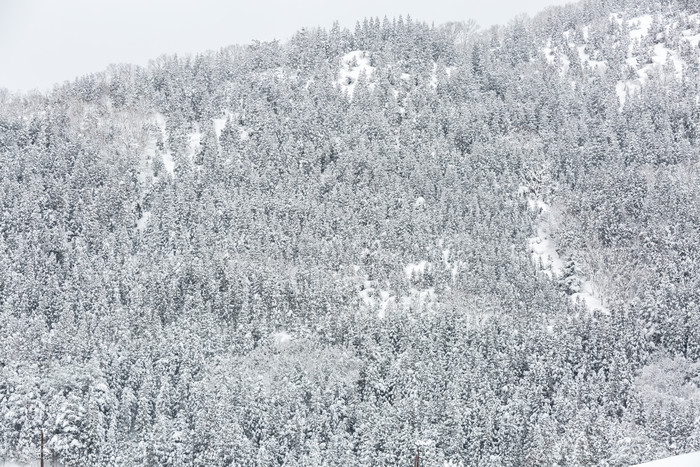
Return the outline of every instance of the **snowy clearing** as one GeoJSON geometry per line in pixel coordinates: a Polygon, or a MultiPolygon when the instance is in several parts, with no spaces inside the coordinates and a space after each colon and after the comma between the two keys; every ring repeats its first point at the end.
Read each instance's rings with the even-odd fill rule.
{"type": "Polygon", "coordinates": [[[193,160],[196,153],[200,150],[201,146],[201,139],[202,135],[200,131],[196,131],[187,135],[188,141],[188,153],[187,155],[190,160],[193,160]]]}
{"type": "Polygon", "coordinates": [[[337,83],[343,91],[347,92],[350,98],[353,96],[355,87],[360,76],[364,72],[366,79],[370,78],[375,69],[374,67],[370,66],[370,62],[368,52],[360,50],[356,50],[348,53],[342,57],[338,80],[337,83]]]}
{"type": "Polygon", "coordinates": [[[556,245],[552,240],[548,231],[543,225],[539,225],[537,229],[537,235],[529,239],[529,245],[533,261],[537,265],[541,265],[543,273],[551,278],[562,274],[563,266],[563,262],[560,258],[556,250],[556,245]]]}
{"type": "Polygon", "coordinates": [[[637,17],[628,20],[628,26],[630,29],[630,38],[634,40],[639,40],[648,34],[649,29],[653,21],[653,17],[649,14],[637,17]]]}
{"type": "Polygon", "coordinates": [[[695,467],[700,466],[700,451],[698,452],[690,453],[666,458],[640,464],[632,467],[695,467]]]}
{"type": "Polygon", "coordinates": [[[136,228],[138,231],[142,232],[145,230],[152,215],[151,211],[144,211],[141,216],[137,221],[136,228]]]}
{"type": "Polygon", "coordinates": [[[221,137],[221,133],[226,124],[227,120],[231,118],[230,112],[226,111],[224,113],[224,117],[220,118],[216,118],[212,119],[215,133],[217,138],[217,140],[221,137]]]}
{"type": "MultiPolygon", "coordinates": [[[[528,246],[534,264],[541,268],[540,272],[555,280],[562,279],[565,273],[565,264],[558,252],[559,248],[552,236],[549,227],[550,206],[539,197],[535,195],[533,191],[527,187],[521,186],[518,191],[519,195],[526,197],[529,210],[538,213],[538,219],[536,225],[536,235],[528,239],[528,246]]],[[[578,284],[575,292],[568,295],[574,303],[582,302],[589,311],[599,310],[604,313],[609,313],[594,283],[576,272],[576,267],[571,281],[578,284]]]]}
{"type": "Polygon", "coordinates": [[[272,339],[276,346],[281,347],[286,345],[290,343],[292,339],[292,337],[287,332],[283,331],[280,331],[272,334],[272,339]]]}
{"type": "MultiPolygon", "coordinates": [[[[164,151],[162,154],[163,164],[166,171],[172,176],[174,176],[174,172],[175,164],[172,153],[169,151],[164,151]]],[[[156,113],[154,118],[156,126],[160,129],[162,136],[162,141],[167,141],[166,121],[164,115],[160,113],[156,113]]],[[[155,139],[153,143],[155,146],[155,139]]]]}
{"type": "MultiPolygon", "coordinates": [[[[24,462],[8,461],[0,461],[0,467],[38,467],[41,465],[39,460],[35,460],[31,461],[24,462]]],[[[53,465],[45,459],[44,463],[46,466],[53,465]]]]}
{"type": "Polygon", "coordinates": [[[416,263],[409,263],[404,267],[404,271],[405,275],[408,280],[416,280],[421,278],[425,274],[426,270],[429,271],[433,267],[427,261],[423,260],[416,263]]]}

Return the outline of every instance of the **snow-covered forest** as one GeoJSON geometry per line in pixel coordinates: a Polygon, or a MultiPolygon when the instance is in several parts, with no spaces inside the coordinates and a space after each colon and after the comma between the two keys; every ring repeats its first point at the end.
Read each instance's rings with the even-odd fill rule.
{"type": "Polygon", "coordinates": [[[587,0],[483,30],[462,22],[431,26],[408,18],[367,18],[354,28],[303,29],[287,42],[255,42],[191,56],[161,56],[146,67],[120,65],[61,84],[46,94],[0,92],[0,462],[36,462],[43,431],[46,460],[72,466],[168,465],[410,466],[420,450],[420,466],[625,466],[700,450],[700,7],[695,0],[587,0]]]}

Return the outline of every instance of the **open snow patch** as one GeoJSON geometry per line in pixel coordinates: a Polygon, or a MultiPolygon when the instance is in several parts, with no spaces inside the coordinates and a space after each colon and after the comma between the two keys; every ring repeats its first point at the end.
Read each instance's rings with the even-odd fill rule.
{"type": "Polygon", "coordinates": [[[144,211],[141,216],[137,221],[136,227],[138,231],[142,232],[145,230],[152,215],[151,211],[144,211]]]}
{"type": "Polygon", "coordinates": [[[571,295],[571,299],[575,302],[581,301],[588,310],[598,310],[604,313],[609,313],[609,310],[604,305],[601,297],[597,295],[592,283],[589,281],[582,280],[581,283],[581,291],[575,293],[571,295]]]}
{"type": "Polygon", "coordinates": [[[395,303],[395,297],[391,295],[391,293],[387,291],[381,290],[379,296],[379,305],[378,316],[381,320],[385,317],[387,309],[389,305],[395,303]]]}
{"type": "Polygon", "coordinates": [[[196,131],[187,135],[188,143],[188,156],[190,159],[194,159],[194,155],[200,150],[201,146],[201,139],[202,135],[200,131],[196,131]]]}
{"type": "Polygon", "coordinates": [[[355,87],[360,75],[364,72],[366,78],[369,79],[376,68],[370,66],[369,54],[365,51],[357,50],[348,53],[343,56],[341,60],[341,64],[337,83],[341,89],[347,92],[350,97],[353,96],[355,87]]]}
{"type": "Polygon", "coordinates": [[[220,118],[216,118],[212,119],[215,133],[218,141],[219,138],[220,139],[222,131],[226,124],[227,120],[231,117],[229,112],[225,110],[225,114],[224,117],[220,118]]]}
{"type": "Polygon", "coordinates": [[[437,297],[434,288],[431,287],[426,289],[421,289],[411,288],[408,295],[400,298],[400,303],[404,310],[414,309],[419,312],[427,311],[428,312],[433,311],[437,303],[437,297]]]}
{"type": "Polygon", "coordinates": [[[692,453],[684,454],[648,462],[634,466],[632,467],[695,467],[700,466],[700,451],[692,453]]]}
{"type": "MultiPolygon", "coordinates": [[[[541,267],[541,272],[545,274],[551,279],[559,279],[564,277],[564,263],[558,252],[558,247],[549,230],[548,219],[551,213],[551,207],[541,199],[528,187],[522,186],[518,189],[519,196],[527,196],[528,209],[538,213],[535,236],[528,239],[528,244],[533,263],[541,267]]],[[[582,302],[589,311],[599,310],[605,313],[610,312],[603,304],[603,298],[596,292],[597,288],[593,282],[574,273],[573,277],[579,285],[575,292],[569,295],[570,299],[575,303],[582,302]]]]}
{"type": "Polygon", "coordinates": [[[628,25],[630,29],[630,38],[634,40],[641,40],[641,38],[647,35],[650,27],[653,21],[653,17],[649,14],[633,18],[628,21],[628,25]]]}
{"type": "Polygon", "coordinates": [[[174,176],[174,174],[175,162],[171,152],[167,151],[167,152],[163,153],[162,158],[163,156],[163,164],[166,171],[172,176],[174,176]]]}
{"type": "Polygon", "coordinates": [[[555,61],[555,56],[551,47],[550,46],[543,48],[544,55],[546,60],[548,64],[553,64],[555,61]]]}
{"type": "Polygon", "coordinates": [[[424,260],[417,263],[411,263],[407,264],[404,268],[404,272],[407,279],[410,280],[420,279],[424,275],[426,271],[430,271],[432,265],[424,260]]]}
{"type": "MultiPolygon", "coordinates": [[[[173,156],[170,151],[164,151],[162,154],[163,164],[166,171],[172,176],[174,176],[174,172],[175,164],[173,156]]],[[[163,142],[167,141],[167,136],[166,123],[165,116],[160,113],[156,113],[154,118],[156,124],[160,130],[162,135],[162,140],[163,142]]]]}
{"type": "Polygon", "coordinates": [[[606,64],[604,61],[592,60],[589,55],[585,50],[586,46],[585,45],[577,47],[579,57],[581,62],[591,68],[596,70],[600,68],[603,72],[605,70],[606,64]]]}
{"type": "Polygon", "coordinates": [[[540,225],[537,230],[537,235],[529,239],[529,245],[534,264],[542,266],[542,272],[550,277],[562,275],[563,267],[563,262],[556,250],[556,246],[549,233],[544,226],[540,225]]]}
{"type": "Polygon", "coordinates": [[[284,346],[290,343],[292,339],[290,335],[286,332],[284,331],[280,331],[275,333],[272,335],[273,342],[279,347],[284,346]]]}

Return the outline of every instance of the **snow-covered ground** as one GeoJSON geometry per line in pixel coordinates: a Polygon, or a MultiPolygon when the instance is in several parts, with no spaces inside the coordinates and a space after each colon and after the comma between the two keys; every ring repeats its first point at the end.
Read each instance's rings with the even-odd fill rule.
{"type": "Polygon", "coordinates": [[[356,265],[352,266],[352,273],[343,277],[356,285],[358,292],[358,297],[363,308],[374,311],[379,319],[383,319],[387,313],[394,311],[408,312],[410,310],[420,313],[428,313],[436,311],[439,301],[439,297],[434,287],[426,287],[421,284],[423,277],[437,267],[443,268],[451,274],[453,282],[463,265],[459,260],[451,260],[449,249],[443,249],[442,254],[442,261],[434,264],[426,260],[422,260],[406,264],[403,269],[405,280],[404,286],[408,284],[408,291],[401,293],[397,292],[398,287],[393,286],[388,281],[384,284],[380,284],[377,280],[371,280],[368,274],[363,273],[362,268],[356,265]]]}
{"type": "Polygon", "coordinates": [[[537,226],[537,235],[529,239],[529,246],[532,256],[533,262],[537,265],[541,265],[542,272],[551,278],[562,275],[564,265],[556,249],[556,245],[553,241],[546,225],[542,224],[537,226]]]}
{"type": "MultiPolygon", "coordinates": [[[[551,212],[550,206],[539,197],[534,194],[528,187],[521,186],[518,193],[526,198],[529,210],[538,213],[536,228],[536,235],[527,240],[534,264],[541,268],[540,272],[552,279],[559,279],[563,277],[565,263],[559,255],[559,247],[550,232],[549,219],[551,212]]],[[[577,272],[574,267],[575,282],[579,284],[578,291],[570,295],[571,300],[576,303],[581,301],[589,311],[599,310],[605,313],[610,311],[605,307],[603,300],[598,291],[598,287],[591,281],[577,272]]]]}
{"type": "MultiPolygon", "coordinates": [[[[697,51],[700,38],[697,28],[692,25],[700,20],[699,15],[689,15],[686,20],[692,27],[681,31],[674,31],[679,22],[667,17],[659,17],[664,32],[657,34],[655,38],[648,38],[654,22],[654,17],[648,14],[626,19],[620,13],[612,13],[608,18],[629,30],[629,43],[625,65],[632,75],[618,81],[614,87],[622,111],[628,96],[639,93],[648,82],[651,74],[662,69],[670,59],[677,78],[682,78],[684,62],[680,52],[684,42],[690,46],[689,50],[697,51]],[[648,51],[645,51],[649,39],[653,39],[648,51]]],[[[582,65],[594,71],[605,71],[609,65],[606,61],[591,59],[600,51],[593,49],[590,25],[586,25],[581,28],[581,34],[577,40],[573,30],[563,32],[567,47],[576,53],[582,65]]],[[[558,61],[561,65],[560,75],[565,76],[571,66],[566,52],[559,47],[552,46],[553,42],[550,38],[541,50],[548,64],[553,65],[558,61]]]]}
{"type": "MultiPolygon", "coordinates": [[[[175,164],[172,153],[166,150],[162,154],[163,163],[166,171],[172,176],[174,176],[174,172],[175,164]]],[[[164,115],[160,113],[155,113],[155,122],[161,132],[162,138],[163,141],[167,141],[166,123],[164,115]]],[[[155,155],[155,138],[153,142],[154,153],[155,155]]],[[[151,147],[149,143],[149,148],[151,147]]]]}
{"type": "Polygon", "coordinates": [[[586,45],[583,46],[578,46],[577,49],[579,57],[582,63],[586,64],[589,67],[595,70],[601,69],[600,70],[604,71],[606,67],[606,63],[604,61],[592,60],[589,55],[586,51],[586,45]]]}
{"type": "Polygon", "coordinates": [[[700,451],[698,452],[690,453],[666,458],[644,463],[632,467],[696,467],[700,466],[700,451]]]}
{"type": "Polygon", "coordinates": [[[150,219],[152,214],[151,211],[144,211],[141,216],[137,221],[137,225],[136,226],[137,230],[143,232],[146,228],[150,219]]]}
{"type": "Polygon", "coordinates": [[[631,19],[627,22],[630,33],[630,38],[638,41],[647,35],[650,27],[653,21],[653,17],[649,14],[637,17],[631,19]]]}
{"type": "Polygon", "coordinates": [[[348,93],[349,97],[353,96],[355,87],[360,76],[364,72],[366,79],[370,78],[375,69],[370,64],[369,55],[367,51],[357,50],[348,53],[342,57],[338,80],[337,84],[340,88],[348,93]]]}
{"type": "Polygon", "coordinates": [[[202,135],[200,131],[195,131],[195,132],[188,134],[188,153],[187,155],[191,160],[194,159],[194,156],[201,147],[201,139],[202,135]]]}
{"type": "Polygon", "coordinates": [[[221,137],[221,133],[226,124],[227,119],[230,118],[228,114],[228,113],[222,118],[214,118],[213,121],[214,130],[217,138],[217,140],[221,137]]]}
{"type": "Polygon", "coordinates": [[[411,263],[407,264],[404,268],[404,272],[408,280],[412,280],[415,276],[421,276],[425,274],[426,270],[430,271],[431,265],[426,261],[424,260],[417,263],[411,263]]]}
{"type": "MultiPolygon", "coordinates": [[[[434,61],[431,76],[430,83],[429,83],[431,88],[435,89],[437,88],[438,80],[437,74],[438,68],[438,64],[434,61]]],[[[450,77],[454,67],[445,67],[444,69],[448,77],[450,77]]]]}
{"type": "MultiPolygon", "coordinates": [[[[9,461],[0,461],[0,467],[40,467],[40,463],[39,459],[34,461],[21,462],[9,461]]],[[[44,466],[51,467],[51,463],[45,459],[44,466]]]]}

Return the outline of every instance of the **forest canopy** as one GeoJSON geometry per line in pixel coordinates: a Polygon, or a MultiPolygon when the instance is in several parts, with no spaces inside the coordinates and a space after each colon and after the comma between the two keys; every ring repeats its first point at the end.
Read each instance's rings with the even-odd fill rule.
{"type": "Polygon", "coordinates": [[[67,465],[411,465],[418,445],[424,465],[628,465],[700,449],[700,47],[700,17],[696,1],[588,1],[555,8],[483,31],[466,21],[434,26],[404,18],[367,18],[354,28],[304,29],[287,42],[255,42],[191,56],[161,56],[147,66],[117,65],[57,86],[47,94],[0,95],[0,461],[37,459],[42,432],[47,455],[67,465]]]}

